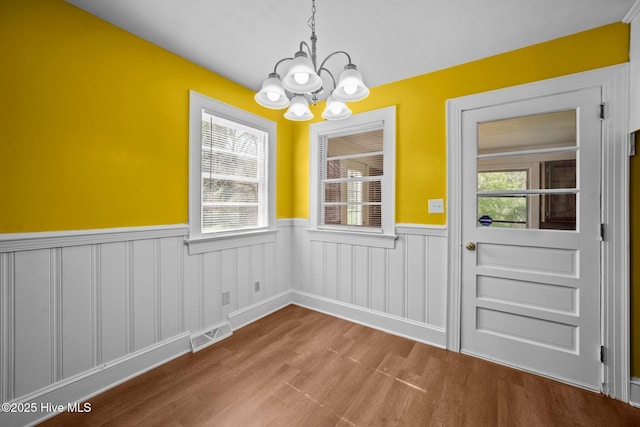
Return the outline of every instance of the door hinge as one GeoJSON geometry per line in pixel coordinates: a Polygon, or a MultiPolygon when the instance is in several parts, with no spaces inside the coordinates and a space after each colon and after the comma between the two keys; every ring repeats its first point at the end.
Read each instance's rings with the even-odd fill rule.
{"type": "Polygon", "coordinates": [[[600,106],[600,119],[603,120],[605,119],[605,103],[601,103],[600,106]]]}
{"type": "Polygon", "coordinates": [[[605,225],[606,224],[602,223],[600,225],[600,238],[603,242],[605,239],[605,225]]]}
{"type": "Polygon", "coordinates": [[[630,134],[629,145],[629,157],[637,155],[636,154],[636,132],[630,134]]]}
{"type": "Polygon", "coordinates": [[[600,361],[601,363],[605,363],[606,358],[605,357],[605,346],[600,346],[600,361]]]}

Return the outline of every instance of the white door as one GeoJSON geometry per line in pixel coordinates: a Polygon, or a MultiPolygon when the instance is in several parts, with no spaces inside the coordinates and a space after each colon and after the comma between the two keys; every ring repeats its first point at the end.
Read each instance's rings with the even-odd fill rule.
{"type": "Polygon", "coordinates": [[[600,87],[462,112],[462,121],[462,244],[461,351],[599,391],[601,382],[600,260],[601,124],[599,114],[601,99],[600,87]]]}

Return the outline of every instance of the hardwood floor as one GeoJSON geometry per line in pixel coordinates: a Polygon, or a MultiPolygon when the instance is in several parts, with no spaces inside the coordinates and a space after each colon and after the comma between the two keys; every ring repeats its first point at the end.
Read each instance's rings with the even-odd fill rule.
{"type": "Polygon", "coordinates": [[[609,426],[640,425],[640,410],[604,396],[468,356],[435,348],[292,305],[235,332],[233,336],[197,353],[183,356],[91,399],[92,412],[81,414],[61,414],[42,424],[48,426],[373,426],[379,425],[426,426],[609,426]]]}

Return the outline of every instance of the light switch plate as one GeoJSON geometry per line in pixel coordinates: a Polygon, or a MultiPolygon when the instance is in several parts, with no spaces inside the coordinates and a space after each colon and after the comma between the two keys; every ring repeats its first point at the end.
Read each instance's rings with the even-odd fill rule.
{"type": "Polygon", "coordinates": [[[444,213],[444,203],[443,199],[429,199],[428,202],[428,211],[430,214],[443,213],[444,213]]]}

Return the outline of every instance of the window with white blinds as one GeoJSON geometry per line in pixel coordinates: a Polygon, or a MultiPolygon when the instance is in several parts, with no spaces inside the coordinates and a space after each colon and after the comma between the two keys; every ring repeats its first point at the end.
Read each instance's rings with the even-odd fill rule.
{"type": "Polygon", "coordinates": [[[382,181],[384,177],[384,146],[382,122],[376,128],[364,131],[339,135],[324,135],[320,136],[321,176],[321,225],[337,225],[367,228],[380,229],[382,225],[382,181]]]}
{"type": "Polygon", "coordinates": [[[310,235],[312,240],[341,243],[350,243],[389,248],[394,246],[395,236],[395,177],[396,109],[392,106],[353,115],[346,120],[314,123],[310,127],[310,235]]]}
{"type": "Polygon", "coordinates": [[[195,92],[190,91],[189,137],[189,252],[194,253],[231,247],[237,244],[251,244],[273,240],[275,233],[275,156],[276,126],[274,122],[195,92]]]}
{"type": "Polygon", "coordinates": [[[201,203],[202,207],[201,230],[203,234],[225,231],[264,227],[267,222],[265,203],[266,197],[265,168],[265,151],[267,140],[266,132],[224,119],[202,109],[201,166],[201,203]]]}

